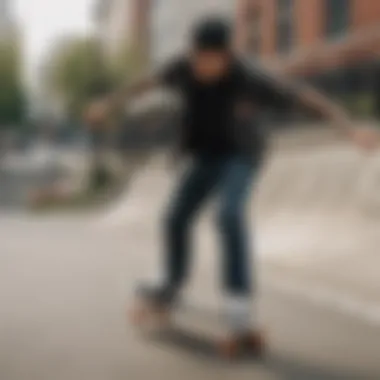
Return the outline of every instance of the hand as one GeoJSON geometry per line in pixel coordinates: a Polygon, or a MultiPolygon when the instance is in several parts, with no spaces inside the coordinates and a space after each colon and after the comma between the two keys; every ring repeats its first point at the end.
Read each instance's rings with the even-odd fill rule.
{"type": "Polygon", "coordinates": [[[354,129],[351,131],[350,136],[353,142],[359,147],[366,150],[370,150],[370,151],[374,150],[380,146],[380,132],[379,132],[373,128],[367,128],[362,128],[354,129]]]}
{"type": "Polygon", "coordinates": [[[84,118],[85,122],[91,125],[97,124],[102,122],[106,119],[109,112],[109,105],[107,101],[103,100],[97,100],[90,104],[87,108],[84,113],[84,118]]]}

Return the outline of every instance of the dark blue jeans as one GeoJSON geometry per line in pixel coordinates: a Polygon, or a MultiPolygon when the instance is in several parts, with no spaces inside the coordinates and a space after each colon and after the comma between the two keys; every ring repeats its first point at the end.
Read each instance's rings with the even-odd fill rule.
{"type": "Polygon", "coordinates": [[[208,155],[196,158],[185,172],[180,181],[179,186],[170,202],[168,215],[165,221],[165,246],[167,279],[169,288],[176,292],[183,284],[189,274],[191,249],[190,235],[194,220],[205,203],[211,196],[218,195],[221,201],[217,219],[217,224],[222,242],[223,250],[223,284],[227,292],[238,295],[248,295],[251,291],[251,270],[249,240],[246,219],[246,202],[249,197],[253,178],[256,171],[254,166],[248,158],[238,156],[222,157],[208,155]]]}

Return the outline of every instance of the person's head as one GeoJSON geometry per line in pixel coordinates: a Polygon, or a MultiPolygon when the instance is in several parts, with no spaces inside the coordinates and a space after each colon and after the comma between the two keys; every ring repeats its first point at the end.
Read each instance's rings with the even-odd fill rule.
{"type": "Polygon", "coordinates": [[[197,24],[193,30],[192,35],[191,47],[192,57],[191,63],[196,77],[202,81],[214,81],[225,75],[229,68],[231,57],[232,33],[229,24],[224,20],[217,18],[208,18],[197,24]]]}

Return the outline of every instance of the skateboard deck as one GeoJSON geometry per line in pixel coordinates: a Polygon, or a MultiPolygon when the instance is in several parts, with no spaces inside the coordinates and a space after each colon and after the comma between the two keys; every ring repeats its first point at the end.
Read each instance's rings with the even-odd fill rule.
{"type": "Polygon", "coordinates": [[[207,357],[207,358],[216,357],[218,354],[218,348],[217,346],[218,338],[209,334],[207,335],[194,329],[183,326],[175,325],[155,331],[150,337],[151,340],[157,343],[174,348],[193,355],[207,357]]]}
{"type": "Polygon", "coordinates": [[[139,329],[147,339],[153,342],[178,349],[184,352],[207,358],[241,359],[256,358],[259,356],[249,344],[242,343],[236,339],[228,339],[226,332],[227,330],[223,323],[219,312],[214,309],[201,307],[187,304],[186,306],[182,304],[170,313],[170,318],[163,323],[161,322],[152,325],[148,324],[140,324],[139,329]]]}

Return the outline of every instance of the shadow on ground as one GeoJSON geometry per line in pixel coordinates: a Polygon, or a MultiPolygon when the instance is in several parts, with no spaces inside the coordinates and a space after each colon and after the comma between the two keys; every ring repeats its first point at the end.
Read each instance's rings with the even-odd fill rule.
{"type": "Polygon", "coordinates": [[[215,342],[211,339],[203,336],[193,334],[184,330],[177,329],[145,336],[146,341],[156,345],[158,349],[167,349],[190,356],[194,359],[206,362],[209,365],[215,366],[227,370],[244,367],[244,369],[252,369],[252,371],[265,371],[283,380],[376,380],[375,376],[371,377],[370,374],[346,372],[333,369],[319,367],[310,363],[303,362],[274,352],[268,352],[264,357],[259,358],[248,355],[244,355],[233,361],[227,362],[220,357],[215,349],[215,342]]]}

